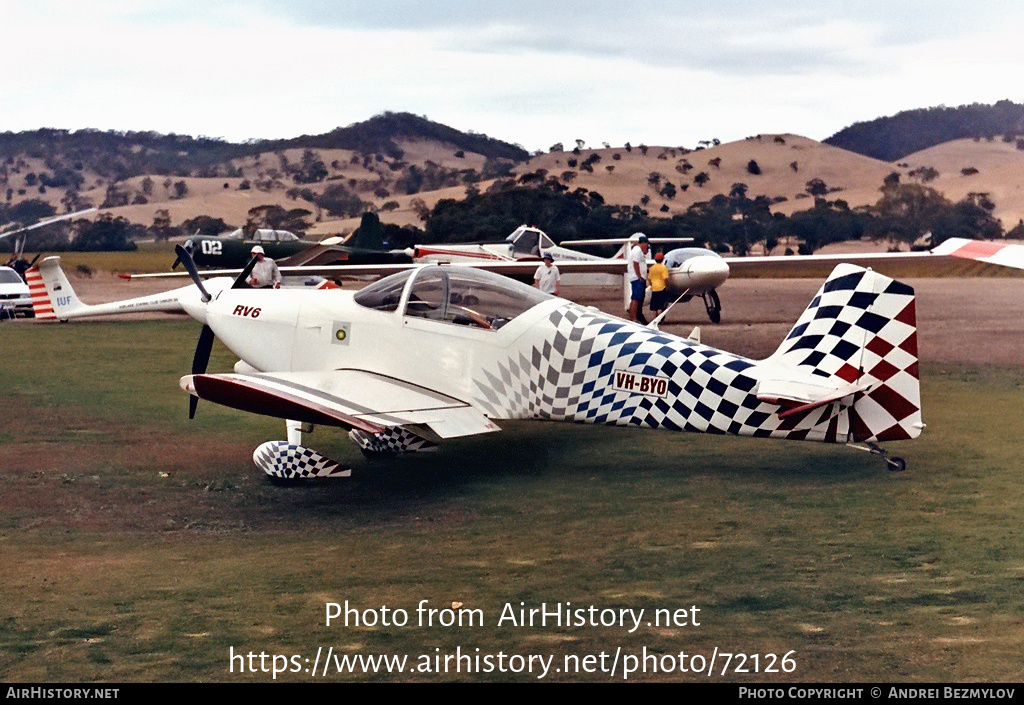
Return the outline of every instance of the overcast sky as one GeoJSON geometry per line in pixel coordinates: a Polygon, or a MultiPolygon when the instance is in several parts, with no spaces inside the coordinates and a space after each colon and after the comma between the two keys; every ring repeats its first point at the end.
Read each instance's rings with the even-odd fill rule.
{"type": "Polygon", "coordinates": [[[0,0],[6,65],[0,78],[0,132],[41,128],[147,130],[239,140],[316,134],[366,119],[385,110],[412,112],[461,130],[479,132],[535,150],[563,142],[692,146],[704,139],[734,140],[758,133],[791,132],[820,140],[853,123],[918,107],[1022,101],[1024,3],[1014,0],[760,0],[485,0],[403,0],[0,0]]]}

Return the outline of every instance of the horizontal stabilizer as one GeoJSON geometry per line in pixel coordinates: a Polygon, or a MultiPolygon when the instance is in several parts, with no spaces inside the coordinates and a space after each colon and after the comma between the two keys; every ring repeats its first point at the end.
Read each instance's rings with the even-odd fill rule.
{"type": "Polygon", "coordinates": [[[837,384],[827,378],[812,379],[809,375],[807,380],[777,379],[761,379],[757,389],[757,398],[768,403],[790,402],[805,405],[809,408],[840,399],[868,389],[870,385],[862,384],[837,384]]]}
{"type": "Polygon", "coordinates": [[[779,418],[785,418],[788,416],[811,410],[852,396],[858,393],[869,390],[869,385],[861,385],[851,384],[833,392],[820,397],[814,400],[779,413],[779,418]]]}

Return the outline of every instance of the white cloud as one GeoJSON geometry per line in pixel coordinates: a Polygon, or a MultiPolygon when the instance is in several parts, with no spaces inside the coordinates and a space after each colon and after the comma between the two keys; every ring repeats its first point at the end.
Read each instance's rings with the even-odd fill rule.
{"type": "Polygon", "coordinates": [[[1024,62],[1011,35],[1024,15],[1024,6],[1002,1],[973,8],[946,1],[862,2],[851,8],[837,0],[772,0],[754,5],[736,0],[695,0],[679,6],[646,0],[631,2],[556,3],[525,0],[515,3],[447,3],[443,7],[413,2],[207,0],[117,0],[100,3],[47,0],[15,1],[0,7],[7,56],[16,59],[0,79],[0,131],[43,127],[154,130],[240,139],[322,132],[388,110],[415,112],[460,129],[470,129],[536,149],[561,141],[691,144],[704,138],[737,139],[756,132],[790,131],[821,139],[853,122],[909,108],[1011,98],[1024,62]]]}

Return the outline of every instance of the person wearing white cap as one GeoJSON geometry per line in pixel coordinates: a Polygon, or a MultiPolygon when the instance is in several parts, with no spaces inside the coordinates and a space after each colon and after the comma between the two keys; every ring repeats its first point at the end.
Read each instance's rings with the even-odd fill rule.
{"type": "Polygon", "coordinates": [[[647,255],[650,246],[647,236],[641,233],[637,237],[638,243],[631,248],[627,261],[627,275],[630,286],[630,302],[628,312],[628,319],[632,321],[638,321],[646,324],[642,312],[642,303],[646,295],[647,263],[647,255]]]}
{"type": "Polygon", "coordinates": [[[253,288],[280,288],[282,279],[279,269],[274,260],[266,257],[263,248],[257,245],[252,248],[251,253],[257,260],[248,279],[248,284],[253,288]]]}

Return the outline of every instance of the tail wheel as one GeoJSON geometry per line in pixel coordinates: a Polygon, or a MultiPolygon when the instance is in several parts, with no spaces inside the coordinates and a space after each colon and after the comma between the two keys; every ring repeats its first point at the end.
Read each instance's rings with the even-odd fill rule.
{"type": "Polygon", "coordinates": [[[903,472],[906,468],[906,463],[904,459],[900,457],[889,457],[885,459],[888,470],[892,472],[903,472]]]}
{"type": "Polygon", "coordinates": [[[721,303],[716,291],[712,289],[703,295],[706,308],[710,321],[716,324],[720,323],[721,319],[721,303]]]}

